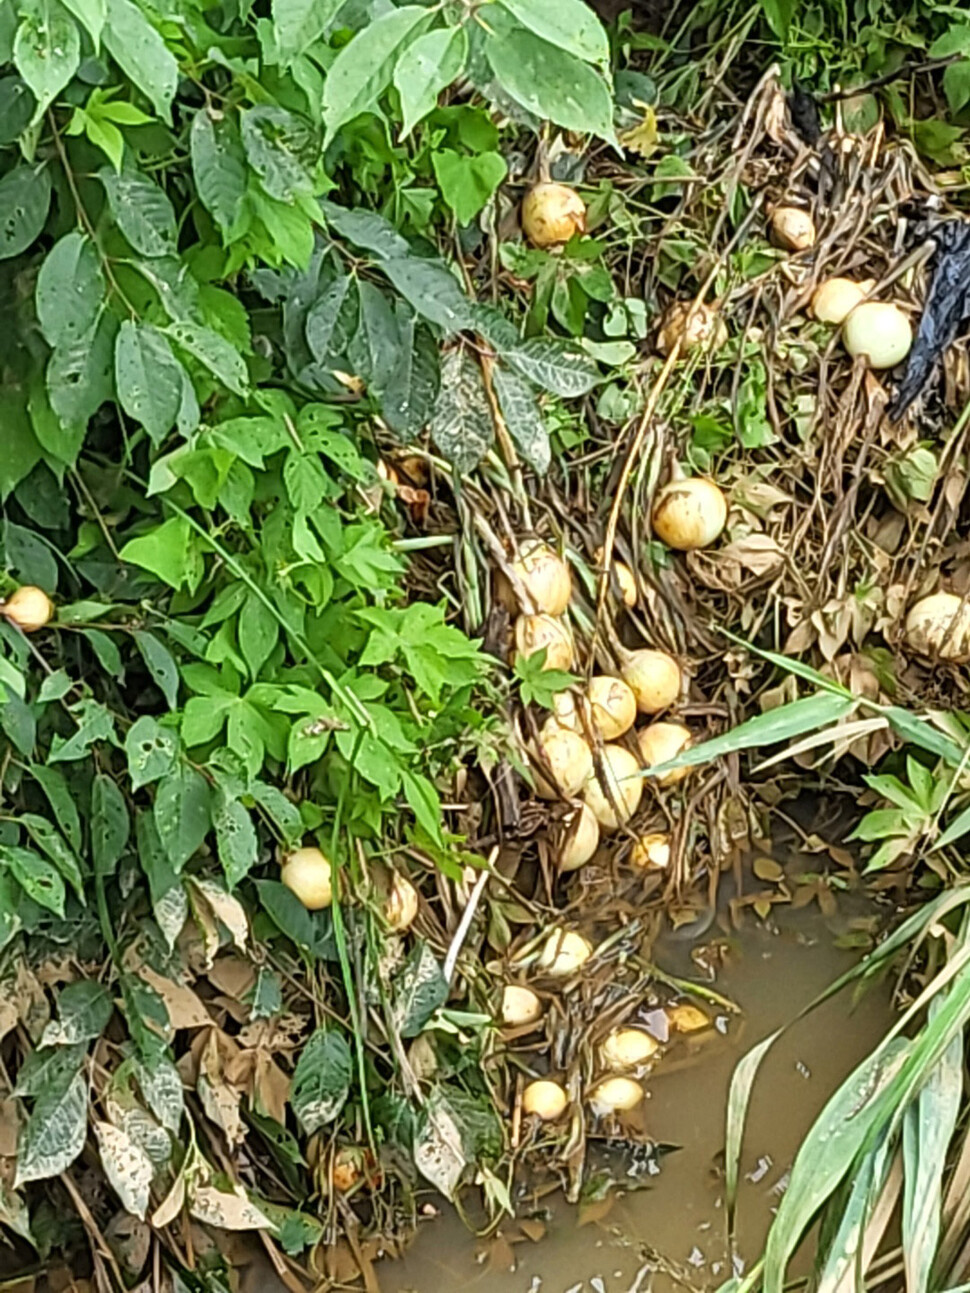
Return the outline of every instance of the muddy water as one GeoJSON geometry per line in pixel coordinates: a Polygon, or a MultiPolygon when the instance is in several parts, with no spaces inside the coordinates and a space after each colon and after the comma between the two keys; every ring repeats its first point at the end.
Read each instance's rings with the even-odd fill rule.
{"type": "MultiPolygon", "coordinates": [[[[505,1226],[498,1243],[480,1244],[451,1213],[426,1224],[403,1261],[379,1265],[381,1293],[640,1293],[716,1287],[730,1272],[724,1236],[723,1186],[718,1162],[723,1146],[725,1097],[732,1069],[742,1052],[795,1014],[853,962],[853,956],[835,947],[833,937],[845,924],[803,912],[784,913],[773,933],[761,927],[728,939],[726,962],[717,974],[717,988],[744,1008],[744,1019],[729,1023],[724,1037],[711,1034],[667,1073],[660,1067],[649,1083],[649,1126],[656,1140],[681,1146],[664,1157],[661,1171],[648,1187],[620,1197],[605,1215],[578,1226],[576,1210],[553,1202],[541,1242],[522,1241],[517,1225],[505,1226]]],[[[877,988],[852,1009],[846,993],[813,1013],[775,1046],[758,1078],[744,1146],[739,1212],[739,1245],[742,1258],[750,1261],[758,1252],[799,1140],[832,1091],[884,1032],[891,1015],[888,990],[877,988]]],[[[658,950],[657,963],[671,973],[694,974],[688,946],[672,944],[658,950]]]]}

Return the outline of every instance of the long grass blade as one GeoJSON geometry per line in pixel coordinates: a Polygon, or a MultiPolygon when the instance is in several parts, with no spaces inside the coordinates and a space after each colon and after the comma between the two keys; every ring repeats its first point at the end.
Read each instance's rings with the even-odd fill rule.
{"type": "Polygon", "coordinates": [[[820,1247],[824,1255],[824,1261],[815,1293],[853,1293],[862,1286],[862,1277],[874,1253],[887,1221],[887,1202],[895,1203],[902,1182],[898,1168],[892,1181],[889,1170],[894,1163],[894,1143],[884,1136],[873,1150],[863,1153],[850,1174],[848,1195],[838,1208],[835,1201],[827,1211],[838,1212],[832,1219],[836,1228],[831,1236],[823,1235],[820,1247]]]}
{"type": "Polygon", "coordinates": [[[759,773],[779,763],[798,756],[819,746],[841,742],[847,742],[889,727],[888,721],[881,716],[861,719],[827,728],[815,733],[788,747],[752,768],[752,773],[759,773]]]}
{"type": "Polygon", "coordinates": [[[935,852],[953,843],[967,833],[970,829],[970,806],[961,811],[957,816],[943,832],[933,845],[929,852],[935,852]]]}
{"type": "Polygon", "coordinates": [[[744,1129],[755,1077],[765,1055],[784,1030],[780,1029],[763,1040],[744,1055],[736,1066],[732,1075],[727,1102],[725,1149],[725,1187],[729,1240],[733,1251],[735,1231],[735,1218],[741,1153],[744,1129]]]}
{"type": "Polygon", "coordinates": [[[965,756],[964,750],[954,741],[932,726],[929,718],[917,716],[900,707],[879,707],[879,711],[885,716],[896,732],[903,740],[919,746],[941,758],[952,767],[959,767],[965,756]]]}
{"type": "Polygon", "coordinates": [[[848,688],[801,661],[756,646],[721,626],[720,632],[734,642],[773,664],[785,672],[812,683],[821,690],[847,698],[851,698],[853,694],[848,688]]]}

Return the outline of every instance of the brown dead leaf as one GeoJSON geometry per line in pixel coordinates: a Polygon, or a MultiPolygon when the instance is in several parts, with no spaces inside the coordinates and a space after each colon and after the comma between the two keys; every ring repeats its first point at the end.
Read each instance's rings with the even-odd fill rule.
{"type": "Polygon", "coordinates": [[[190,1201],[190,1212],[193,1217],[206,1224],[229,1230],[249,1230],[272,1229],[272,1223],[248,1197],[240,1187],[238,1193],[231,1193],[202,1185],[195,1190],[190,1201]]]}
{"type": "Polygon", "coordinates": [[[17,1141],[20,1121],[17,1101],[10,1099],[0,1100],[0,1157],[13,1158],[17,1152],[17,1141]]]}
{"type": "Polygon", "coordinates": [[[756,878],[769,883],[781,883],[785,878],[784,869],[773,859],[766,856],[758,856],[754,860],[752,868],[756,878]]]}
{"type": "Polygon", "coordinates": [[[240,1144],[247,1135],[240,1110],[241,1090],[230,1078],[229,1069],[238,1058],[238,1049],[234,1041],[219,1029],[211,1028],[201,1057],[199,1074],[196,1087],[205,1112],[212,1122],[222,1130],[230,1147],[240,1144]]]}
{"type": "Polygon", "coordinates": [[[173,1030],[192,1029],[210,1026],[213,1022],[202,1001],[194,991],[187,986],[163,977],[148,966],[143,965],[138,970],[139,976],[161,996],[168,1011],[170,1024],[173,1030]]]}
{"type": "Polygon", "coordinates": [[[264,1051],[257,1051],[253,1074],[252,1095],[257,1108],[283,1125],[286,1121],[286,1109],[290,1088],[290,1080],[269,1054],[264,1051]]]}
{"type": "Polygon", "coordinates": [[[238,956],[230,955],[217,958],[209,970],[207,976],[209,980],[218,991],[237,1001],[241,1001],[252,989],[256,980],[256,969],[251,963],[238,956]]]}
{"type": "Polygon", "coordinates": [[[537,1243],[543,1239],[547,1232],[547,1228],[544,1222],[534,1219],[521,1219],[518,1224],[524,1236],[533,1242],[537,1243]]]}
{"type": "Polygon", "coordinates": [[[611,1191],[606,1197],[586,1203],[580,1205],[576,1224],[578,1228],[588,1225],[596,1224],[604,1220],[612,1210],[615,1202],[615,1194],[611,1191]]]}

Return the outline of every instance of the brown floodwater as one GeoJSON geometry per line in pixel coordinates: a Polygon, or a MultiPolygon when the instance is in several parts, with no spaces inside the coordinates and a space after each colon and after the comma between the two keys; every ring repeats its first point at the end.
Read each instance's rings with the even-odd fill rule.
{"type": "MultiPolygon", "coordinates": [[[[734,1064],[749,1047],[792,1017],[854,962],[855,956],[834,944],[850,917],[847,909],[831,920],[811,911],[784,911],[771,929],[757,924],[724,940],[727,954],[715,987],[742,1007],[743,1017],[723,1021],[724,1034],[710,1033],[666,1072],[662,1062],[648,1081],[648,1127],[657,1141],[680,1147],[663,1156],[661,1170],[646,1187],[622,1194],[604,1213],[579,1224],[578,1210],[555,1198],[543,1200],[547,1233],[537,1242],[520,1242],[520,1228],[511,1221],[490,1244],[476,1240],[452,1210],[423,1225],[405,1258],[376,1267],[382,1293],[643,1293],[715,1288],[731,1274],[726,1241],[721,1167],[726,1096],[734,1064]]],[[[744,1144],[739,1209],[739,1253],[744,1262],[756,1258],[801,1137],[830,1094],[881,1037],[891,1019],[889,988],[875,987],[853,1007],[847,992],[824,1005],[784,1035],[766,1059],[756,1082],[744,1144]]],[[[655,962],[670,974],[697,974],[688,944],[672,942],[657,947],[655,962]]]]}

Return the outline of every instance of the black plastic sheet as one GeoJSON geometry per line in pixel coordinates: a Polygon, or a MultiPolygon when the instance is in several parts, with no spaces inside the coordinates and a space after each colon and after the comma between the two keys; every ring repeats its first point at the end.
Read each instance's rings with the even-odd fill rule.
{"type": "Polygon", "coordinates": [[[933,230],[932,237],[936,245],[931,283],[915,340],[908,360],[907,369],[889,409],[889,415],[892,420],[900,419],[928,383],[937,363],[955,338],[961,325],[970,315],[970,221],[951,220],[942,223],[933,230]]]}

